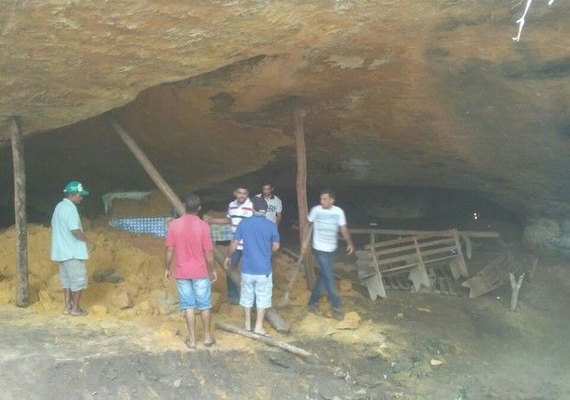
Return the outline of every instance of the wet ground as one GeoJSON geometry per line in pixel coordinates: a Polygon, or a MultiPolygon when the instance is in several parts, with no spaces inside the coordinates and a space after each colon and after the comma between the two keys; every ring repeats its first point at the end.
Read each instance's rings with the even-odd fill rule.
{"type": "MultiPolygon", "coordinates": [[[[295,330],[287,337],[275,336],[314,353],[318,358],[309,362],[293,355],[229,333],[215,331],[219,344],[209,349],[199,346],[197,350],[189,352],[181,345],[182,337],[161,342],[155,329],[141,322],[109,319],[102,321],[69,317],[6,306],[0,309],[0,387],[1,399],[253,399],[443,399],[550,400],[570,398],[570,368],[569,323],[570,265],[553,262],[543,264],[532,282],[526,282],[521,290],[520,311],[515,313],[508,311],[509,293],[506,289],[478,299],[461,296],[443,296],[391,291],[387,299],[372,303],[356,291],[343,296],[346,310],[356,310],[362,319],[357,330],[340,330],[336,321],[307,314],[302,306],[291,306],[287,315],[295,330]]],[[[226,320],[232,317],[217,315],[216,320],[226,320]]]]}

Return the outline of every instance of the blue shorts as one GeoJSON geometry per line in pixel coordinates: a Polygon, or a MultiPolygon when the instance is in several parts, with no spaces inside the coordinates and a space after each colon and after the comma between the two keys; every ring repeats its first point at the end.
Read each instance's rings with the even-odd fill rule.
{"type": "Polygon", "coordinates": [[[261,308],[265,309],[271,307],[272,295],[272,290],[273,286],[272,281],[272,274],[264,275],[253,275],[242,273],[241,276],[241,291],[240,304],[241,306],[251,308],[255,303],[257,308],[261,308]]]}
{"type": "Polygon", "coordinates": [[[85,260],[74,259],[70,259],[60,263],[60,279],[63,289],[67,289],[76,292],[86,289],[88,280],[87,277],[86,265],[85,260]]]}
{"type": "Polygon", "coordinates": [[[197,279],[176,279],[176,283],[179,297],[179,306],[181,310],[194,309],[202,311],[208,310],[212,308],[211,297],[211,282],[209,278],[199,278],[197,279]]]}

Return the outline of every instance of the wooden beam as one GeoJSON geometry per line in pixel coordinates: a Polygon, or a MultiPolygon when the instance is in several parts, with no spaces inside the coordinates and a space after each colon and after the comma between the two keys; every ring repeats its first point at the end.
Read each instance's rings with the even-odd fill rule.
{"type": "Polygon", "coordinates": [[[171,204],[176,210],[179,215],[183,215],[185,211],[183,203],[174,192],[142,150],[138,145],[122,127],[118,122],[114,116],[108,116],[109,121],[117,134],[126,145],[162,193],[164,194],[171,204]]]}
{"type": "Polygon", "coordinates": [[[28,262],[27,243],[27,225],[26,202],[26,180],[23,137],[21,127],[21,121],[19,117],[11,117],[11,139],[13,160],[14,182],[15,227],[17,234],[17,280],[16,305],[19,307],[27,307],[29,304],[28,262]]]}
{"type": "MultiPolygon", "coordinates": [[[[435,236],[439,235],[444,236],[448,236],[450,231],[449,230],[443,231],[434,231],[412,230],[388,229],[376,229],[354,228],[350,230],[351,234],[371,234],[371,233],[384,235],[405,236],[418,236],[421,240],[421,236],[426,235],[431,235],[435,236]]],[[[500,233],[496,231],[459,231],[458,234],[471,238],[487,238],[491,239],[500,237],[500,233]]]]}
{"type": "Polygon", "coordinates": [[[284,342],[278,341],[272,338],[254,333],[238,327],[222,322],[216,322],[215,326],[220,329],[224,330],[228,332],[236,333],[249,338],[260,341],[270,346],[279,348],[286,351],[304,358],[312,358],[315,356],[313,354],[305,350],[290,344],[284,342]]]}
{"type": "MultiPolygon", "coordinates": [[[[307,193],[307,176],[306,153],[306,149],[302,110],[297,100],[293,113],[294,125],[294,132],[296,148],[297,171],[296,182],[296,188],[298,208],[300,241],[301,246],[306,241],[309,234],[307,217],[309,212],[308,208],[307,193]]],[[[312,290],[316,280],[315,270],[311,262],[304,262],[306,281],[308,290],[312,290]]],[[[308,254],[306,257],[310,257],[308,254]]]]}

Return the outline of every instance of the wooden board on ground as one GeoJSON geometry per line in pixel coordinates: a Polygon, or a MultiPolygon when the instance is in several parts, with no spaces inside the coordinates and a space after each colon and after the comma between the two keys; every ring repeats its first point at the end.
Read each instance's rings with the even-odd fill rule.
{"type": "Polygon", "coordinates": [[[500,287],[509,282],[509,273],[513,273],[521,269],[511,252],[506,252],[508,253],[501,254],[475,275],[461,284],[470,289],[469,298],[475,298],[492,291],[500,287]]]}

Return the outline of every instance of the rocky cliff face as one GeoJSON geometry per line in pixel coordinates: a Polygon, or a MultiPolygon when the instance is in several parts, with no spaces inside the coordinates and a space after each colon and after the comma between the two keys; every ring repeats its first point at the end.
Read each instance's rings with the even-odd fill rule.
{"type": "MultiPolygon", "coordinates": [[[[47,135],[31,135],[27,141],[31,191],[46,192],[71,175],[93,180],[100,189],[131,189],[149,182],[129,171],[137,165],[127,160],[105,120],[97,116],[112,109],[164,172],[178,183],[186,181],[207,184],[261,168],[279,148],[292,152],[291,104],[296,101],[303,107],[311,175],[316,183],[324,179],[341,185],[420,185],[476,190],[520,213],[562,215],[570,212],[567,158],[570,154],[570,2],[558,1],[551,6],[535,1],[527,19],[521,42],[512,42],[524,4],[452,0],[403,2],[395,0],[361,1],[155,1],[32,0],[6,2],[0,11],[0,87],[0,122],[12,115],[22,116],[26,133],[50,131],[47,135]]],[[[3,149],[0,183],[10,186],[9,153],[3,149]]],[[[7,129],[3,129],[0,144],[8,142],[7,129]]]]}

